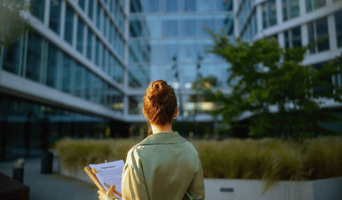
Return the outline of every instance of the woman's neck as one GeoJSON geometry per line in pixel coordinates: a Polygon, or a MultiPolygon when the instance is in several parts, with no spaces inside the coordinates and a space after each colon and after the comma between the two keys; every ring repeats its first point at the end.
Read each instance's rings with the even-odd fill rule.
{"type": "Polygon", "coordinates": [[[154,135],[155,133],[168,132],[173,132],[172,129],[171,124],[169,124],[165,126],[159,126],[151,124],[151,128],[154,135]]]}

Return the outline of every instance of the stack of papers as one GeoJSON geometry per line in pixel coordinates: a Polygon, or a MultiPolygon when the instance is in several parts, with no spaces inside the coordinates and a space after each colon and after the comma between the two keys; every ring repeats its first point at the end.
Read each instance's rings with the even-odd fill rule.
{"type": "MultiPolygon", "coordinates": [[[[105,190],[106,190],[110,189],[106,186],[109,185],[109,186],[116,185],[115,190],[117,190],[120,194],[121,192],[122,173],[123,171],[124,165],[124,161],[122,160],[118,160],[120,161],[116,161],[98,164],[89,164],[89,167],[92,168],[96,169],[97,173],[95,173],[96,176],[101,184],[105,190]]],[[[121,200],[122,198],[116,195],[114,196],[118,197],[121,200]]]]}

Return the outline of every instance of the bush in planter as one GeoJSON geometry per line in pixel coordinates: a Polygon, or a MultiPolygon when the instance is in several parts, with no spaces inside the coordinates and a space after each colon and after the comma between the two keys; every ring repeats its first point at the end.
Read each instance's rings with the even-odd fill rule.
{"type": "MultiPolygon", "coordinates": [[[[222,141],[212,140],[187,140],[194,144],[199,153],[205,177],[210,178],[241,179],[253,179],[265,181],[264,193],[275,183],[280,180],[294,180],[292,181],[322,179],[342,176],[342,137],[328,137],[330,138],[306,139],[301,142],[286,140],[269,138],[254,140],[256,139],[227,139],[222,141]]],[[[109,139],[105,140],[83,139],[73,140],[75,139],[66,138],[56,143],[56,147],[63,166],[69,167],[70,170],[80,167],[82,171],[84,166],[100,162],[117,160],[121,159],[125,161],[127,153],[131,147],[142,140],[109,139]]]]}

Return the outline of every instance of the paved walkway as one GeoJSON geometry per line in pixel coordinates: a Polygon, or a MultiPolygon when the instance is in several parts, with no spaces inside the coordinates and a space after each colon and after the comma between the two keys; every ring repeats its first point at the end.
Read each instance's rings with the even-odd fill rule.
{"type": "MultiPolygon", "coordinates": [[[[98,199],[97,188],[94,184],[89,183],[85,182],[59,174],[58,171],[59,171],[58,158],[55,157],[53,163],[53,174],[40,174],[41,166],[41,158],[29,158],[25,159],[23,184],[30,188],[30,200],[94,200],[98,199]]],[[[12,168],[13,162],[12,161],[8,162],[0,162],[0,171],[6,175],[12,178],[13,174],[12,168]]]]}

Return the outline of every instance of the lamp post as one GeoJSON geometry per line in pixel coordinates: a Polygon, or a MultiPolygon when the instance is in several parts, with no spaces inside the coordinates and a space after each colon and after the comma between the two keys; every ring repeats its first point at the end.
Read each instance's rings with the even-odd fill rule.
{"type": "Polygon", "coordinates": [[[178,89],[179,98],[180,106],[179,105],[180,116],[182,116],[182,120],[181,124],[182,130],[181,135],[184,136],[184,117],[183,108],[182,97],[180,89],[180,83],[179,70],[177,60],[177,55],[173,56],[174,65],[172,67],[175,71],[174,77],[177,78],[178,84],[179,84],[178,89]]]}

